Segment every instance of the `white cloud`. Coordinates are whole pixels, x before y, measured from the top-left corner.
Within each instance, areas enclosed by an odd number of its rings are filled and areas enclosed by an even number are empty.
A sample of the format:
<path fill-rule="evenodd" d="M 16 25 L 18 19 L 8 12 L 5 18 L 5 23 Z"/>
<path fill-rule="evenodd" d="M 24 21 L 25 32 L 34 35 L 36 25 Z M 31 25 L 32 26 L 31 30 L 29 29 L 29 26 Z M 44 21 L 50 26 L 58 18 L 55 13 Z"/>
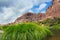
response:
<path fill-rule="evenodd" d="M 31 10 L 27 11 L 30 12 L 35 13 Z"/>
<path fill-rule="evenodd" d="M 53 0 L 33 0 L 34 4 L 35 5 L 39 5 L 40 3 L 49 2 Z"/>
<path fill-rule="evenodd" d="M 42 9 L 46 8 L 47 4 L 45 3 L 43 3 L 39 5 L 39 7 L 32 10 L 32 9 L 28 11 L 33 13 L 37 13 L 41 12 Z"/>
<path fill-rule="evenodd" d="M 47 6 L 48 5 L 44 3 L 40 5 L 39 10 L 41 10 Z"/>
<path fill-rule="evenodd" d="M 2 16 L 0 16 L 0 23 L 5 23 L 3 24 L 7 23 L 5 21 L 9 19 L 9 18 L 15 14 L 15 11 L 14 13 L 13 8 L 8 8 L 4 7 L 3 9 L 3 13 L 0 13 Z M 9 22 L 8 21 L 8 23 L 9 23 Z"/>
<path fill-rule="evenodd" d="M 47 13 L 45 11 L 41 11 L 41 13 Z"/>

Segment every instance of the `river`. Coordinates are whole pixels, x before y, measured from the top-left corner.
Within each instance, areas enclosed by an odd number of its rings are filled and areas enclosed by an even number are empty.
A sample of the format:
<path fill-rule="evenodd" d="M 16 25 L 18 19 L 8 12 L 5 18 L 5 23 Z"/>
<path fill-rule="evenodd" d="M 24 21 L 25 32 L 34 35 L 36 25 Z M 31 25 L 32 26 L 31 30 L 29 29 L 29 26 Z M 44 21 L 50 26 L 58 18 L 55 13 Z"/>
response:
<path fill-rule="evenodd" d="M 45 40 L 60 40 L 60 31 L 56 30 L 58 31 L 54 30 L 53 31 L 53 36 L 51 37 L 49 37 Z"/>

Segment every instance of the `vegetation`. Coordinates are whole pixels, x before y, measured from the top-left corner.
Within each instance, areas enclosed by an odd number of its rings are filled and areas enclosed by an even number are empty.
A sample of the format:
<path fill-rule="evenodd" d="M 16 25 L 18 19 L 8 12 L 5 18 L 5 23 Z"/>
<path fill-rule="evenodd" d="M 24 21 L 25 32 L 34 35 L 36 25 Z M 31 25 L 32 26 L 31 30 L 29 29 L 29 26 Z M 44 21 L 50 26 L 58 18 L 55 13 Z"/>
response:
<path fill-rule="evenodd" d="M 7 28 L 9 28 L 7 27 L 11 25 L 1 25 L 0 28 L 0 30 L 5 30 Z"/>
<path fill-rule="evenodd" d="M 43 23 L 45 27 L 48 28 L 53 32 L 52 30 L 56 31 L 54 32 L 60 31 L 60 18 L 54 18 L 52 19 L 48 19 L 43 21 L 39 21 L 38 24 L 42 25 Z"/>
<path fill-rule="evenodd" d="M 48 29 L 39 25 L 35 23 L 22 23 L 20 24 L 8 25 L 6 29 L 5 28 L 4 32 L 2 36 L 2 40 L 43 40 L 47 37 L 52 35 L 51 31 Z"/>
<path fill-rule="evenodd" d="M 25 23 L 21 23 L 17 24 L 9 25 L 0 26 L 0 30 L 3 30 L 5 32 L 2 34 L 2 38 L 0 38 L 2 40 L 43 40 L 47 37 L 51 36 L 53 32 L 54 33 L 59 33 L 60 29 L 60 18 L 55 18 L 53 19 L 49 19 L 42 21 L 37 22 L 39 23 L 32 23 L 34 22 L 30 23 L 32 22 Z M 1 36 L 1 35 L 0 34 L 0 36 Z"/>
<path fill-rule="evenodd" d="M 60 24 L 60 18 L 52 18 L 54 19 L 49 19 L 37 22 L 40 24 L 43 24 L 47 26 L 51 26 L 49 27 Z"/>

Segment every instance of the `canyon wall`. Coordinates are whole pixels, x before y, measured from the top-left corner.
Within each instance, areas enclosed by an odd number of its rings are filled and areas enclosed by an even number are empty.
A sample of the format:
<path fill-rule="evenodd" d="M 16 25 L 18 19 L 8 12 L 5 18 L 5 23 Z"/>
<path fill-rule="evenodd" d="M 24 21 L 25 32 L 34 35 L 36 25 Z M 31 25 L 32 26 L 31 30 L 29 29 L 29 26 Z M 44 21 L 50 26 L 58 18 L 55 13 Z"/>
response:
<path fill-rule="evenodd" d="M 53 2 L 52 6 L 51 6 L 47 9 L 46 16 L 47 17 L 59 17 L 60 19 L 60 0 L 53 0 Z"/>

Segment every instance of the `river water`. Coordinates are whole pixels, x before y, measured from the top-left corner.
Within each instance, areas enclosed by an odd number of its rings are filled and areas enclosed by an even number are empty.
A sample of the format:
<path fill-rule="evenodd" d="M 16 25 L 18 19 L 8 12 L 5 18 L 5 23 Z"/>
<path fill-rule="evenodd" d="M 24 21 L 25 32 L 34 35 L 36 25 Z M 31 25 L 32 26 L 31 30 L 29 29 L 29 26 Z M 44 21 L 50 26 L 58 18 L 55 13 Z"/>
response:
<path fill-rule="evenodd" d="M 60 34 L 56 34 L 51 37 L 47 38 L 47 40 L 60 40 Z"/>
<path fill-rule="evenodd" d="M 60 31 L 55 31 L 54 29 L 53 34 L 53 36 L 51 37 L 49 37 L 45 40 L 60 40 Z"/>

